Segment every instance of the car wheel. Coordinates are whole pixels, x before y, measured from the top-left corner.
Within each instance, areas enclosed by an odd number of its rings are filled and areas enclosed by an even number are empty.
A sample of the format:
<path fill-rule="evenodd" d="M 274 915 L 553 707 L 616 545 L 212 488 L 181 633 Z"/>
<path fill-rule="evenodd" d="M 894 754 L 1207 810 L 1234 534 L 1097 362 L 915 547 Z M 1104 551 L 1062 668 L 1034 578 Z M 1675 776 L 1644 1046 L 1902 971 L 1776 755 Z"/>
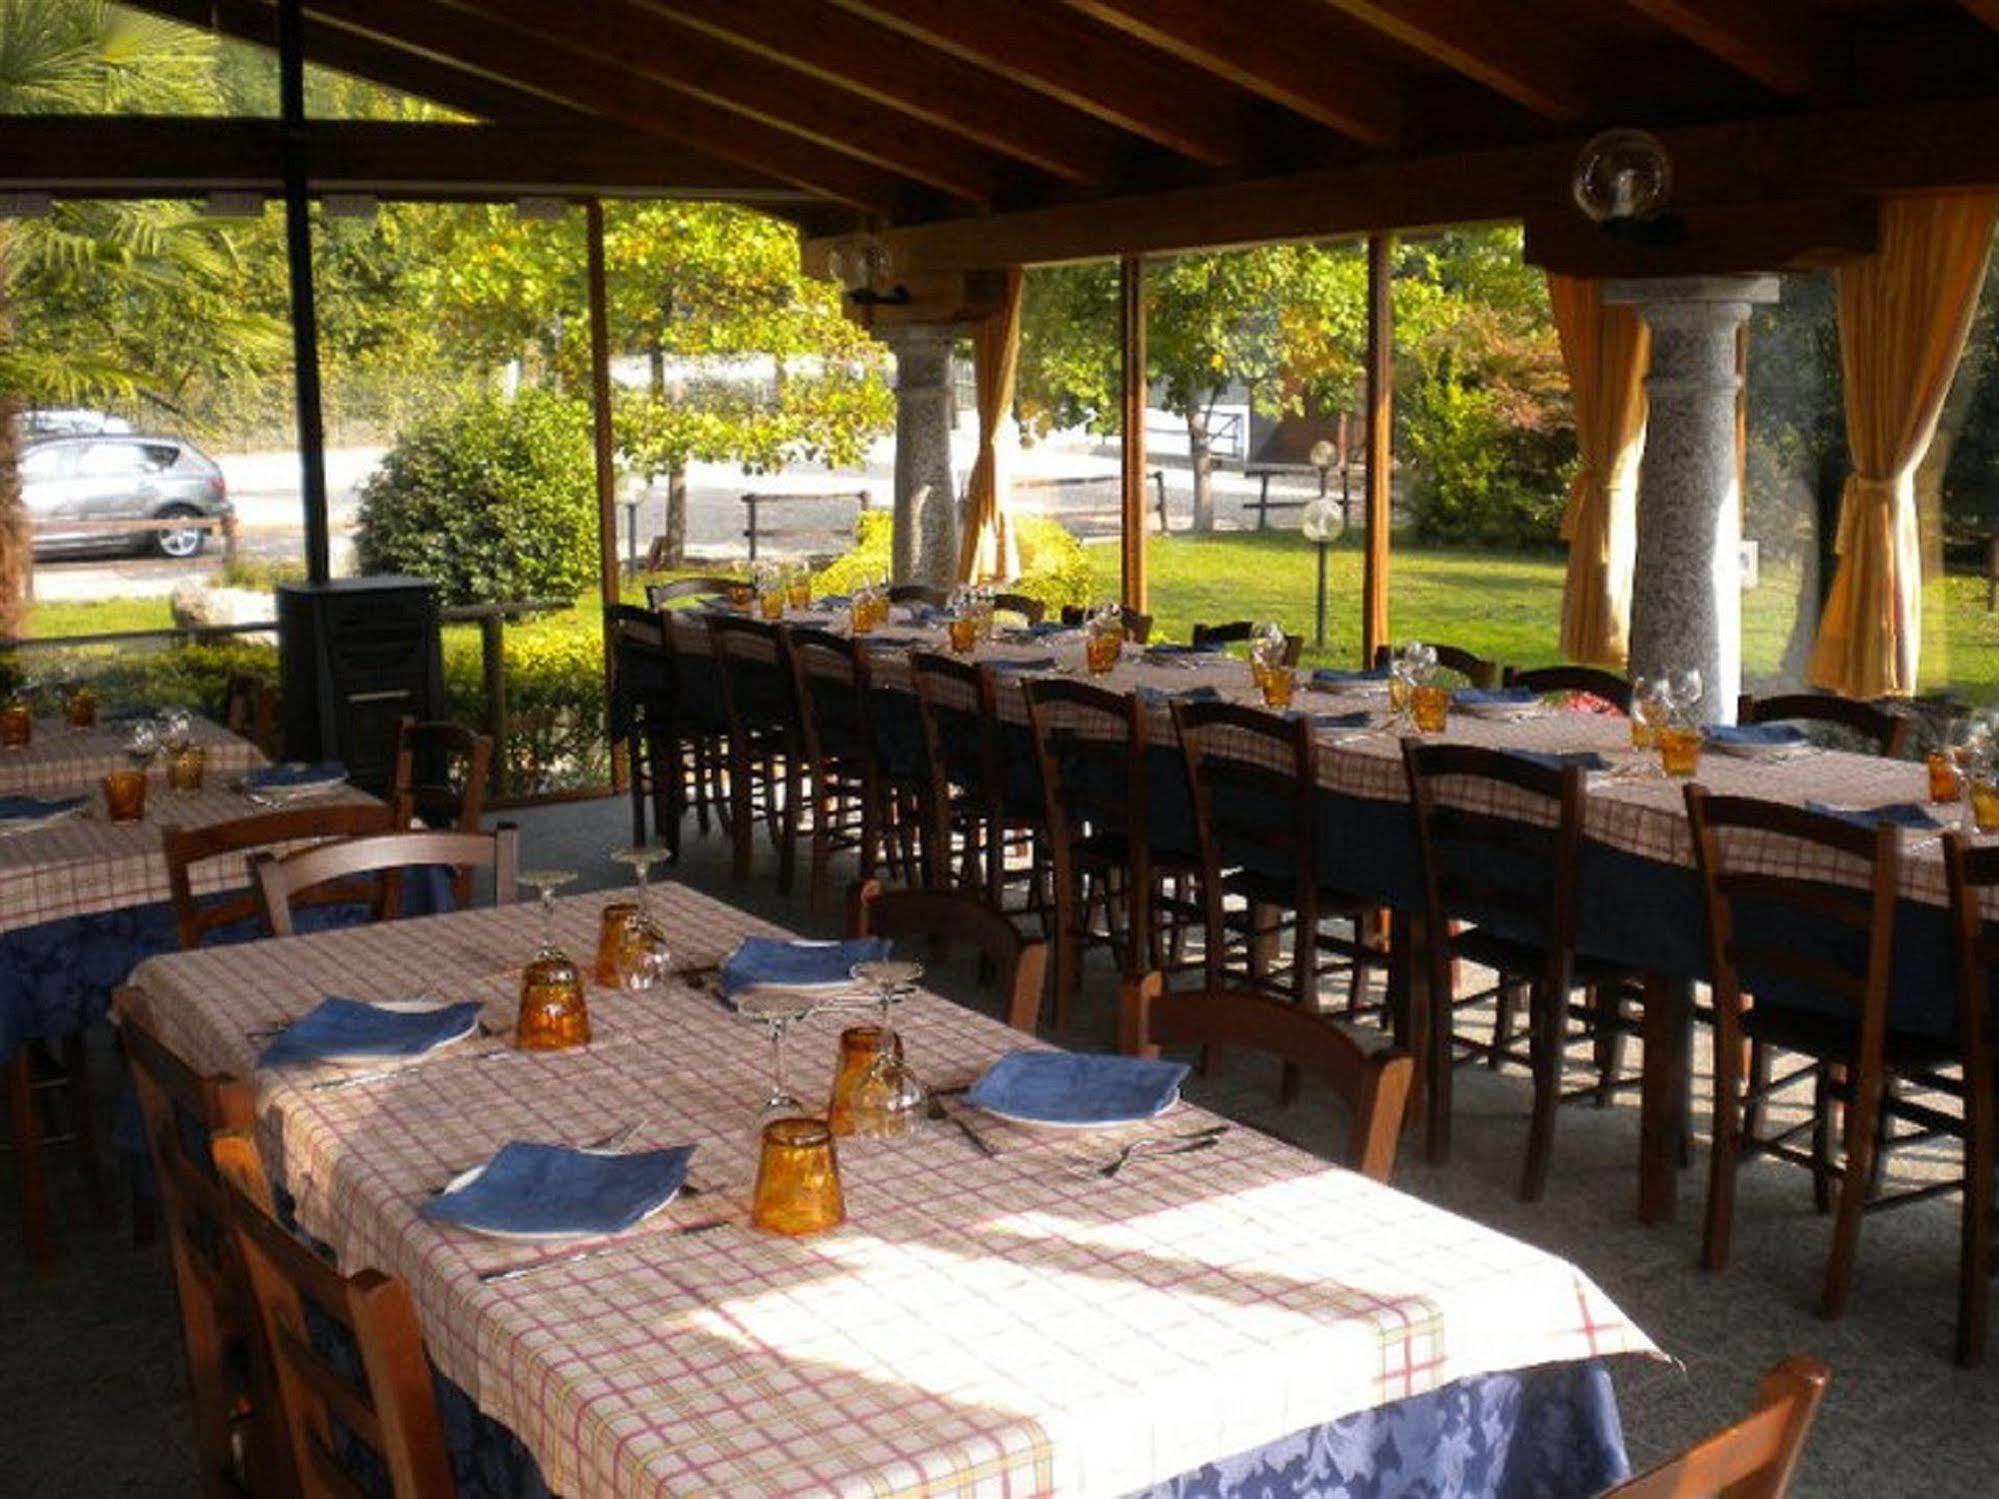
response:
<path fill-rule="evenodd" d="M 208 532 L 202 527 L 187 527 L 175 529 L 163 529 L 154 533 L 154 545 L 160 555 L 171 560 L 186 560 L 199 556 L 205 545 Z M 159 520 L 197 517 L 199 512 L 187 506 L 172 506 L 161 511 L 155 518 Z"/>

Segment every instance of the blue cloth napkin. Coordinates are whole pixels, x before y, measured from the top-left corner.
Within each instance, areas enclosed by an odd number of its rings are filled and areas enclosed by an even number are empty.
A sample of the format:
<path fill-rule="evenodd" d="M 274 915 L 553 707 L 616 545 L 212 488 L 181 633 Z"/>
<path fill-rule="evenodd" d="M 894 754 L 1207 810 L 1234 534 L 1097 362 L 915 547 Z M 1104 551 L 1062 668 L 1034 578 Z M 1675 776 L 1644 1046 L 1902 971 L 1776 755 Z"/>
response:
<path fill-rule="evenodd" d="M 1810 810 L 1870 829 L 1884 822 L 1903 828 L 1918 830 L 1934 830 L 1942 826 L 1924 807 L 1912 802 L 1889 803 L 1871 807 L 1846 807 L 1809 799 L 1805 806 Z"/>
<path fill-rule="evenodd" d="M 942 607 L 919 603 L 904 606 L 908 622 L 919 624 L 930 624 L 943 622 L 949 619 L 950 611 Z"/>
<path fill-rule="evenodd" d="M 850 597 L 845 594 L 826 594 L 813 599 L 813 606 L 817 609 L 835 609 L 849 607 L 851 602 Z"/>
<path fill-rule="evenodd" d="M 903 648 L 927 644 L 925 638 L 917 636 L 873 633 L 861 636 L 859 643 L 869 649 L 884 649 Z"/>
<path fill-rule="evenodd" d="M 1538 696 L 1532 689 L 1522 687 L 1491 689 L 1465 688 L 1452 692 L 1452 703 L 1461 706 L 1525 706 L 1538 702 Z"/>
<path fill-rule="evenodd" d="M 609 1234 L 627 1230 L 671 1198 L 684 1184 L 694 1147 L 686 1146 L 624 1154 L 601 1154 L 567 1147 L 515 1141 L 502 1148 L 475 1181 L 456 1191 L 443 1193 L 424 1204 L 420 1215 L 430 1220 L 498 1233 Z"/>
<path fill-rule="evenodd" d="M 1046 656 L 1033 658 L 1000 658 L 984 663 L 997 673 L 1029 673 L 1053 670 L 1057 664 L 1056 657 Z"/>
<path fill-rule="evenodd" d="M 1587 771 L 1600 771 L 1609 769 L 1608 762 L 1595 751 L 1577 751 L 1553 752 L 1515 749 L 1507 752 L 1518 758 L 1557 771 L 1573 766 L 1579 767 Z"/>
<path fill-rule="evenodd" d="M 1391 669 L 1383 667 L 1369 670 L 1352 670 L 1329 668 L 1316 669 L 1312 674 L 1312 682 L 1317 685 L 1329 686 L 1354 685 L 1389 681 Z"/>
<path fill-rule="evenodd" d="M 1187 1064 L 1119 1055 L 1022 1050 L 1010 1053 L 987 1071 L 965 1095 L 974 1106 L 1012 1117 L 1050 1123 L 1103 1124 L 1149 1119 L 1171 1105 L 1188 1070 Z"/>
<path fill-rule="evenodd" d="M 1149 685 L 1139 685 L 1135 690 L 1138 697 L 1149 706 L 1160 707 L 1174 702 L 1187 703 L 1199 703 L 1221 701 L 1221 693 L 1210 684 L 1180 689 L 1168 690 Z"/>
<path fill-rule="evenodd" d="M 83 796 L 43 798 L 30 795 L 0 795 L 0 822 L 36 820 L 53 816 L 81 806 L 87 799 Z"/>
<path fill-rule="evenodd" d="M 1281 715 L 1288 721 L 1296 721 L 1301 718 L 1308 718 L 1316 729 L 1347 729 L 1367 727 L 1371 721 L 1371 715 L 1364 710 L 1341 713 L 1310 713 L 1296 709 L 1288 709 Z"/>
<path fill-rule="evenodd" d="M 1147 656 L 1158 657 L 1170 657 L 1194 655 L 1209 655 L 1222 653 L 1224 648 L 1220 643 L 1195 645 L 1170 642 L 1162 642 L 1146 646 L 1143 651 Z"/>
<path fill-rule="evenodd" d="M 856 963 L 888 958 L 891 944 L 884 938 L 857 938 L 831 944 L 749 937 L 722 964 L 719 976 L 723 993 L 730 1001 L 752 988 L 810 988 L 846 985 L 851 982 L 851 970 Z"/>
<path fill-rule="evenodd" d="M 1806 734 L 1794 725 L 1781 723 L 1742 725 L 1709 725 L 1702 730 L 1706 743 L 1720 746 L 1775 747 L 1806 743 Z"/>
<path fill-rule="evenodd" d="M 315 763 L 293 762 L 247 770 L 242 777 L 243 785 L 249 790 L 265 790 L 295 788 L 334 782 L 344 779 L 347 773 L 343 763 L 334 759 Z"/>
<path fill-rule="evenodd" d="M 417 1056 L 475 1026 L 483 1006 L 474 1001 L 414 1012 L 393 1011 L 360 1001 L 333 996 L 286 1028 L 265 1050 L 257 1065 L 267 1067 L 312 1062 L 331 1056 L 361 1056 L 390 1060 Z"/>
<path fill-rule="evenodd" d="M 1036 639 L 1042 639 L 1068 632 L 1075 628 L 1055 621 L 1049 621 L 1036 624 L 1031 624 L 1006 632 L 1012 635 Z"/>

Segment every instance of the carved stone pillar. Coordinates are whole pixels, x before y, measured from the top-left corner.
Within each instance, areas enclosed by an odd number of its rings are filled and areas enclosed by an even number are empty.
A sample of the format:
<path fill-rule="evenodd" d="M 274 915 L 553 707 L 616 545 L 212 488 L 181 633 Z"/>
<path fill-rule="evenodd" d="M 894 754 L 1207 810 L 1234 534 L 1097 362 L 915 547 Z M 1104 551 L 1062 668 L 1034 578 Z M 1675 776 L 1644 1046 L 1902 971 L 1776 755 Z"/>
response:
<path fill-rule="evenodd" d="M 950 355 L 957 329 L 946 325 L 910 325 L 881 331 L 896 359 L 896 428 L 893 562 L 893 581 L 949 588 L 957 561 L 958 498 L 951 462 Z"/>

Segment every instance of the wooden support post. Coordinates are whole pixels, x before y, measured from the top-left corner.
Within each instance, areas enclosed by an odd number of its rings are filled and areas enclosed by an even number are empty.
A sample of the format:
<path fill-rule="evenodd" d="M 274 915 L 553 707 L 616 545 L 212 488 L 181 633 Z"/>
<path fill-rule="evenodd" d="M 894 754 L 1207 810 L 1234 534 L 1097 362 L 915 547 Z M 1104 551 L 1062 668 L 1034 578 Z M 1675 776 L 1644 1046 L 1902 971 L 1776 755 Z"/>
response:
<path fill-rule="evenodd" d="M 498 605 L 492 603 L 477 616 L 481 639 L 482 674 L 486 713 L 486 731 L 493 740 L 494 748 L 490 771 L 491 792 L 495 798 L 506 795 L 509 788 L 508 720 L 504 658 L 504 639 L 505 619 Z"/>
<path fill-rule="evenodd" d="M 309 582 L 321 586 L 330 580 L 330 535 L 308 190 L 307 130 L 304 100 L 304 25 L 301 0 L 280 0 L 277 9 L 283 190 L 294 369 L 296 419 L 301 468 L 305 559 Z"/>
<path fill-rule="evenodd" d="M 599 524 L 601 601 L 607 611 L 621 599 L 621 579 L 617 547 L 617 484 L 613 427 L 604 238 L 604 211 L 600 198 L 586 201 L 587 283 L 594 459 Z M 613 701 L 618 688 L 616 640 L 606 620 L 603 647 L 607 703 Z M 630 769 L 624 745 L 612 744 L 612 777 L 614 791 L 623 792 L 628 788 Z"/>
<path fill-rule="evenodd" d="M 1378 233 L 1367 240 L 1367 297 L 1368 319 L 1365 472 L 1366 547 L 1363 579 L 1362 666 L 1371 668 L 1376 651 L 1388 642 L 1389 634 L 1387 595 L 1392 514 L 1393 344 L 1390 256 L 1392 237 Z"/>
<path fill-rule="evenodd" d="M 1146 512 L 1145 416 L 1147 401 L 1146 311 L 1144 297 L 1144 265 L 1142 257 L 1128 255 L 1120 260 L 1122 386 L 1121 417 L 1121 554 L 1122 602 L 1126 607 L 1143 612 L 1148 608 L 1146 566 Z"/>

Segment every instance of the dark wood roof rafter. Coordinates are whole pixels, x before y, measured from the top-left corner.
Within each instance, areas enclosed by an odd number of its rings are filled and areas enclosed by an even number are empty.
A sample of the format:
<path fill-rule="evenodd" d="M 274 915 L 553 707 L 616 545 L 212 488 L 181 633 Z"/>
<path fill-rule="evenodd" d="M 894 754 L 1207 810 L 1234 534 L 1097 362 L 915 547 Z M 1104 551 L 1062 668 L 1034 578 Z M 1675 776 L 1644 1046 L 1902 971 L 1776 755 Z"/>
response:
<path fill-rule="evenodd" d="M 1513 0 L 1319 0 L 1338 11 L 1444 67 L 1461 74 L 1544 117 L 1564 121 L 1586 118 L 1592 111 L 1592 93 L 1583 55 L 1567 37 Z"/>
<path fill-rule="evenodd" d="M 1976 18 L 1988 26 L 1999 29 L 1999 0 L 1959 0 L 1964 8 Z"/>
<path fill-rule="evenodd" d="M 1812 15 L 1789 0 L 1625 0 L 1630 7 L 1776 93 L 1797 97 L 1811 92 L 1814 78 Z M 1990 1 L 1999 15 L 1999 0 Z"/>

